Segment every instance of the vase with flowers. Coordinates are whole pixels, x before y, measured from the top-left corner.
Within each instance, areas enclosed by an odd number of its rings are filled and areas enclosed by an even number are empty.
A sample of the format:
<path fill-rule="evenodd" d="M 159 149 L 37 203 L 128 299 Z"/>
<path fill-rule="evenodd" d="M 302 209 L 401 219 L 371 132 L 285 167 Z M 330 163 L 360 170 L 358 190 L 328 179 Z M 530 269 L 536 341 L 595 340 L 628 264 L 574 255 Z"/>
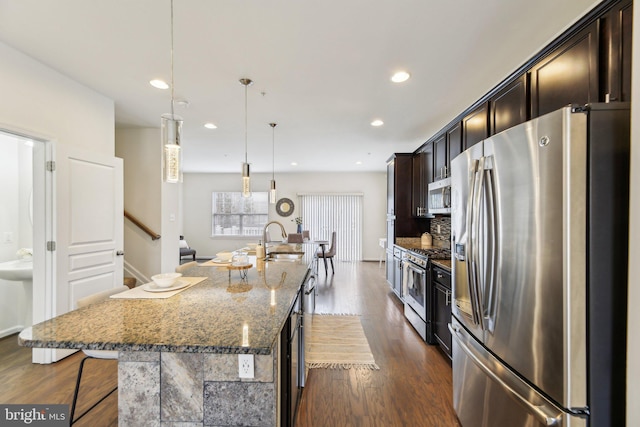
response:
<path fill-rule="evenodd" d="M 297 233 L 302 233 L 302 217 L 297 217 L 293 219 L 290 221 L 294 221 L 297 225 Z"/>

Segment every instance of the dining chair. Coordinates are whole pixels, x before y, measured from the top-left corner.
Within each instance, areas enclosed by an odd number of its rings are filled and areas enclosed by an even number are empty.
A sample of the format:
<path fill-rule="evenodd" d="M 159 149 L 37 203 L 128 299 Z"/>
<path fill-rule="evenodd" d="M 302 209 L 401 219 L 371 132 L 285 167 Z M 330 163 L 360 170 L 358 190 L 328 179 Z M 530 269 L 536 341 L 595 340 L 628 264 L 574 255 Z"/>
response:
<path fill-rule="evenodd" d="M 329 250 L 324 252 L 320 248 L 316 253 L 316 257 L 318 261 L 321 258 L 323 258 L 325 262 L 326 267 L 326 260 L 329 259 L 331 266 L 332 270 L 332 274 L 335 273 L 333 259 L 336 253 L 336 231 L 333 231 L 332 234 L 330 246 Z"/>
<path fill-rule="evenodd" d="M 180 265 L 175 268 L 175 272 L 179 273 L 183 273 L 186 270 L 190 268 L 194 267 L 198 265 L 198 262 L 196 261 L 191 261 Z"/>
<path fill-rule="evenodd" d="M 303 243 L 303 237 L 302 233 L 290 233 L 287 238 L 287 242 L 290 243 Z"/>
<path fill-rule="evenodd" d="M 74 392 L 70 416 L 70 424 L 73 424 L 79 420 L 85 415 L 99 404 L 116 390 L 117 386 L 110 391 L 74 420 L 74 416 L 82 377 L 85 362 L 89 359 L 118 360 L 118 351 L 102 350 L 95 350 L 81 349 L 85 356 L 81 362 L 79 368 Z M 114 294 L 129 290 L 127 286 L 124 285 L 119 287 L 110 289 L 82 298 L 77 301 L 77 307 L 80 308 L 99 302 L 108 298 Z"/>

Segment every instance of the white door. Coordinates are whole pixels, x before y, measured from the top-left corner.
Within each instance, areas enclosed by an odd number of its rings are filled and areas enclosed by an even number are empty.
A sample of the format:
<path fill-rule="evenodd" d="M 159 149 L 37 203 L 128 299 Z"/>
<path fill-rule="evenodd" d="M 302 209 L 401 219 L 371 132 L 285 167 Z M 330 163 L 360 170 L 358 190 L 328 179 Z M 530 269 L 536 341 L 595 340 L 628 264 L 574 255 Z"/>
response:
<path fill-rule="evenodd" d="M 56 282 L 54 310 L 56 316 L 76 308 L 76 301 L 80 298 L 107 289 L 123 285 L 123 166 L 122 159 L 91 152 L 84 152 L 76 148 L 58 144 L 56 148 L 56 165 L 54 175 L 55 202 L 54 219 L 56 242 L 55 256 Z M 53 357 L 53 362 L 65 356 L 70 352 L 58 350 Z"/>

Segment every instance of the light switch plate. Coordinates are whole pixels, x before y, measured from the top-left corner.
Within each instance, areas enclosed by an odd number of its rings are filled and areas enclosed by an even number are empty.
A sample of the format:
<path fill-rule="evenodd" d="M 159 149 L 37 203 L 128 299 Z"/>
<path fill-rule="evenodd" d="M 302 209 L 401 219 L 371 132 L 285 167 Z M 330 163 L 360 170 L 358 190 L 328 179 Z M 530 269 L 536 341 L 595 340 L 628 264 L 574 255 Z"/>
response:
<path fill-rule="evenodd" d="M 239 368 L 239 378 L 246 378 L 250 379 L 254 378 L 254 354 L 238 354 Z"/>

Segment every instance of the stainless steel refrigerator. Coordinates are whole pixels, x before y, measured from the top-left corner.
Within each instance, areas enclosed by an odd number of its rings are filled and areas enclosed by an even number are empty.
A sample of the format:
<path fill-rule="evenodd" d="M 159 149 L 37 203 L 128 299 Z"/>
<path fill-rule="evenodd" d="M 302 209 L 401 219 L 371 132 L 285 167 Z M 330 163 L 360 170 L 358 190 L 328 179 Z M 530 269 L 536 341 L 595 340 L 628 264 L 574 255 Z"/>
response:
<path fill-rule="evenodd" d="M 620 103 L 566 107 L 497 134 L 466 150 L 451 162 L 452 190 L 452 267 L 454 299 L 452 309 L 454 408 L 463 427 L 591 426 L 624 426 L 625 402 L 626 304 L 627 276 L 629 145 L 629 105 Z"/>

